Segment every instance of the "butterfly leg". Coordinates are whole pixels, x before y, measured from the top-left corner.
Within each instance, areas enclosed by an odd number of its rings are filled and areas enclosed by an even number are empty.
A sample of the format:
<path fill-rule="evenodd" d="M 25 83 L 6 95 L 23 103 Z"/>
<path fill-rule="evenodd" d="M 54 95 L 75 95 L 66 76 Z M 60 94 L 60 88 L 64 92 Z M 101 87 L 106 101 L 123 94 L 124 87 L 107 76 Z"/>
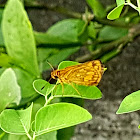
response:
<path fill-rule="evenodd" d="M 70 83 L 70 84 L 81 97 L 82 97 L 82 96 L 78 90 L 76 88 L 73 83 Z"/>
<path fill-rule="evenodd" d="M 61 83 L 62 89 L 62 97 L 64 94 L 64 85 L 62 81 L 61 80 L 60 78 L 59 80 L 60 85 Z"/>

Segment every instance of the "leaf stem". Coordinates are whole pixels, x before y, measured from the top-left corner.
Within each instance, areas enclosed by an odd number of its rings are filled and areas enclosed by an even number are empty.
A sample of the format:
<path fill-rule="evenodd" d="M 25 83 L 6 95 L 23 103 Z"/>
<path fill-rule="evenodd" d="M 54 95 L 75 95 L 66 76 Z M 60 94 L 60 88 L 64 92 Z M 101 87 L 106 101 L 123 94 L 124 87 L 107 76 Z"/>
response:
<path fill-rule="evenodd" d="M 48 105 L 54 98 L 54 96 L 52 94 L 47 100 L 47 97 L 45 95 L 46 102 L 44 106 Z"/>
<path fill-rule="evenodd" d="M 36 138 L 35 132 L 34 131 L 32 140 L 35 140 Z"/>

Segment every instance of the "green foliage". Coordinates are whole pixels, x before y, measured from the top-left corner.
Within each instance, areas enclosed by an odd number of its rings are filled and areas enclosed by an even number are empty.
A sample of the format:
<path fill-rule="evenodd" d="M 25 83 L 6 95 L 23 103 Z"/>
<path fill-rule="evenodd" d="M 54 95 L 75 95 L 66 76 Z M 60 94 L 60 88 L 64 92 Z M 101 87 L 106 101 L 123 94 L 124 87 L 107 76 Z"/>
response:
<path fill-rule="evenodd" d="M 123 4 L 121 5 L 120 5 L 115 8 L 108 14 L 107 18 L 111 20 L 113 20 L 119 18 L 121 13 L 124 6 L 124 4 Z"/>
<path fill-rule="evenodd" d="M 41 33 L 35 32 L 35 37 L 38 45 L 41 44 L 50 44 L 54 45 L 65 44 L 74 44 L 79 43 L 83 40 L 79 40 L 78 36 L 85 24 L 86 23 L 82 20 L 76 19 L 67 19 L 62 21 L 61 21 L 50 27 L 46 33 Z"/>
<path fill-rule="evenodd" d="M 137 2 L 137 6 L 136 6 L 129 0 L 124 1 L 126 0 L 116 0 L 117 6 L 117 7 L 112 10 L 108 15 L 107 18 L 111 20 L 113 20 L 119 18 L 124 6 L 127 5 L 128 5 L 137 11 L 138 11 L 139 15 L 140 13 L 140 1 L 138 0 Z"/>
<path fill-rule="evenodd" d="M 28 133 L 30 129 L 31 120 L 32 108 L 33 104 L 31 104 L 31 106 L 24 110 L 18 110 L 8 109 L 3 111 L 0 116 L 0 125 L 3 130 L 9 133 L 14 134 L 28 134 Z"/>
<path fill-rule="evenodd" d="M 16 76 L 14 72 L 11 68 L 7 69 L 2 73 L 2 75 L 0 77 L 0 88 L 1 86 L 0 91 L 0 112 L 6 108 L 10 103 L 16 103 L 18 105 L 21 99 L 21 95 L 20 88 L 17 82 Z"/>
<path fill-rule="evenodd" d="M 91 8 L 92 10 L 95 15 L 96 16 L 100 18 L 104 18 L 106 16 L 106 12 L 104 8 L 101 3 L 97 0 L 86 0 L 88 4 Z"/>
<path fill-rule="evenodd" d="M 73 84 L 63 84 L 63 88 L 57 81 L 55 85 L 40 79 L 43 72 L 51 69 L 46 60 L 48 60 L 54 68 L 58 66 L 58 69 L 62 69 L 68 66 L 77 65 L 79 62 L 69 61 L 62 61 L 67 60 L 70 56 L 79 50 L 81 46 L 86 46 L 89 52 L 89 55 L 87 54 L 78 61 L 83 61 L 100 58 L 103 62 L 107 62 L 110 59 L 118 54 L 121 50 L 120 45 L 126 44 L 126 41 L 122 38 L 129 38 L 129 29 L 127 24 L 138 23 L 138 17 L 134 18 L 133 14 L 129 17 L 124 11 L 122 18 L 114 22 L 109 22 L 105 19 L 107 14 L 106 10 L 98 0 L 85 0 L 94 13 L 90 13 L 87 9 L 83 15 L 83 19 L 66 19 L 56 23 L 48 29 L 45 33 L 33 31 L 31 24 L 20 0 L 8 0 L 8 2 L 4 9 L 0 9 L 0 25 L 2 20 L 2 30 L 0 26 L 0 112 L 0 126 L 2 130 L 0 130 L 0 139 L 11 140 L 15 139 L 20 140 L 36 139 L 39 140 L 60 140 L 64 139 L 69 140 L 73 132 L 74 125 L 90 120 L 92 117 L 89 112 L 76 104 L 81 103 L 83 99 L 100 99 L 102 96 L 101 92 L 96 86 L 84 86 Z M 122 103 L 117 113 L 126 113 L 140 109 L 138 101 L 139 91 L 138 91 L 130 96 L 126 97 Z M 128 1 L 120 0 L 116 0 L 117 6 L 109 13 L 107 17 L 112 20 L 120 17 L 122 10 L 125 5 L 131 6 L 139 12 L 139 2 L 138 7 L 133 5 Z M 32 4 L 35 0 L 26 1 L 25 4 Z M 71 97 L 76 100 L 71 101 L 71 98 L 66 98 L 67 100 L 63 97 Z M 59 103 L 63 100 L 65 103 Z M 65 135 L 61 136 L 63 132 Z M 4 109 L 6 108 L 12 108 L 10 109 Z M 79 54 L 77 57 L 80 58 Z M 71 103 L 66 103 L 67 102 L 73 102 Z"/>
<path fill-rule="evenodd" d="M 117 112 L 117 114 L 120 114 L 127 113 L 135 111 L 140 110 L 140 102 L 139 104 L 140 98 L 140 90 L 135 92 L 134 92 L 129 95 L 125 97 L 120 106 Z"/>
<path fill-rule="evenodd" d="M 101 30 L 99 34 L 99 38 L 103 40 L 110 41 L 111 40 L 115 40 L 125 36 L 128 34 L 128 29 L 121 28 L 117 27 L 119 28 L 110 26 L 104 26 Z"/>
<path fill-rule="evenodd" d="M 67 127 L 75 125 L 86 121 L 91 119 L 92 117 L 86 110 L 76 105 L 68 103 L 57 103 L 55 104 L 49 105 L 40 109 L 36 115 L 35 122 L 35 129 L 36 135 L 41 135 L 41 134 L 56 130 Z M 59 117 L 59 122 L 58 120 Z"/>
<path fill-rule="evenodd" d="M 32 30 L 32 27 L 26 13 L 23 8 L 23 6 L 21 2 L 17 0 L 10 0 L 9 2 L 8 0 L 7 6 L 4 11 L 3 16 L 2 26 L 4 39 L 6 47 L 7 52 L 10 57 L 18 61 L 18 63 L 17 65 L 23 69 L 31 73 L 32 75 L 37 76 L 39 75 L 38 67 L 37 62 L 36 53 L 35 42 Z"/>

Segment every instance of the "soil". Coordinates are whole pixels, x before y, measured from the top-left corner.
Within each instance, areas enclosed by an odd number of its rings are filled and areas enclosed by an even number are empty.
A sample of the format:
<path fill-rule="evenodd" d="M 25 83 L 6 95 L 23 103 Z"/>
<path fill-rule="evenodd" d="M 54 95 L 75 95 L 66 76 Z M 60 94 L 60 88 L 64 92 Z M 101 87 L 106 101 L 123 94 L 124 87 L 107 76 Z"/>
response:
<path fill-rule="evenodd" d="M 124 97 L 133 92 L 139 90 L 140 86 L 140 45 L 139 47 L 140 41 L 140 37 L 130 44 L 125 48 L 121 54 L 111 60 L 104 65 L 107 67 L 107 71 L 104 73 L 103 78 L 99 86 L 103 94 L 103 98 L 99 100 L 85 100 L 85 107 L 93 116 L 92 120 L 77 126 L 75 132 L 75 136 L 73 136 L 72 140 L 140 140 L 140 131 L 138 128 L 140 121 L 140 115 L 139 111 L 127 114 L 120 115 L 116 115 L 116 112 L 120 104 Z M 36 9 L 28 9 L 28 14 L 34 29 L 34 30 L 39 31 L 45 31 L 53 24 L 60 20 L 66 18 L 66 16 L 50 11 L 43 9 L 44 10 Z M 85 6 L 86 5 L 85 0 L 77 0 L 79 1 L 71 0 L 57 0 L 57 4 L 55 0 L 41 0 L 46 3 L 51 4 L 56 4 L 72 10 L 80 12 L 84 12 Z"/>

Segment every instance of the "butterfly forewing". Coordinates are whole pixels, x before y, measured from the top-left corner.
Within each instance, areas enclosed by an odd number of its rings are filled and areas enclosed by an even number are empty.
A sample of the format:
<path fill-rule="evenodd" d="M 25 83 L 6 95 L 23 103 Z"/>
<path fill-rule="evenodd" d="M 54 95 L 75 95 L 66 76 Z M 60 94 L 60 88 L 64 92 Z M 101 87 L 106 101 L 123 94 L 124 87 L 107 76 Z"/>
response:
<path fill-rule="evenodd" d="M 61 70 L 57 70 L 53 73 L 52 74 L 53 76 L 55 72 L 55 76 L 56 74 L 61 83 L 65 83 L 69 84 L 74 83 L 76 84 L 89 86 L 92 85 L 98 85 L 99 81 L 100 82 L 102 75 L 104 71 L 104 67 L 103 66 L 99 60 L 95 60 L 91 61 L 84 63 L 68 67 L 65 67 L 67 68 Z"/>

